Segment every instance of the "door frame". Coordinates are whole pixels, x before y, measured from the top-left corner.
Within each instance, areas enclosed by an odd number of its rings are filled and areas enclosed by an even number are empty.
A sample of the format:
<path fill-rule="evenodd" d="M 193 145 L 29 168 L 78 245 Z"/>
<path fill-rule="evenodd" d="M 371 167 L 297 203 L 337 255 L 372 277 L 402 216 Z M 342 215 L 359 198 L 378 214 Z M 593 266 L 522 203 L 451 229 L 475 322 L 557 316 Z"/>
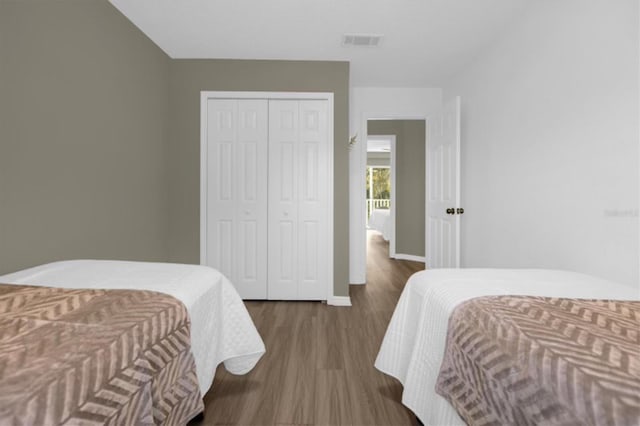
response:
<path fill-rule="evenodd" d="M 355 205 L 356 215 L 352 219 L 356 226 L 356 235 L 355 254 L 361 269 L 363 280 L 362 282 L 353 282 L 350 284 L 366 284 L 367 279 L 366 274 L 366 197 L 365 191 L 360 191 L 356 194 Z M 425 120 L 425 150 L 428 150 L 428 137 L 427 120 L 432 114 L 419 115 L 387 114 L 383 114 L 372 112 L 363 112 L 361 116 L 360 127 L 360 134 L 368 138 L 368 120 Z M 358 162 L 358 168 L 354 171 L 360 182 L 359 187 L 362 188 L 366 186 L 366 143 L 360 143 L 355 146 L 362 160 Z M 427 174 L 425 167 L 425 176 Z M 424 179 L 428 179 L 427 175 Z"/>
<path fill-rule="evenodd" d="M 305 100 L 327 100 L 327 140 L 328 180 L 327 184 L 328 200 L 326 210 L 327 226 L 331 241 L 327 246 L 327 258 L 330 274 L 327 281 L 326 298 L 328 304 L 348 306 L 352 305 L 349 297 L 334 296 L 334 246 L 335 242 L 334 233 L 334 94 L 330 92 L 280 92 L 258 91 L 201 91 L 200 101 L 200 264 L 205 266 L 207 255 L 207 204 L 208 167 L 207 120 L 208 116 L 207 105 L 209 99 L 224 99 Z"/>

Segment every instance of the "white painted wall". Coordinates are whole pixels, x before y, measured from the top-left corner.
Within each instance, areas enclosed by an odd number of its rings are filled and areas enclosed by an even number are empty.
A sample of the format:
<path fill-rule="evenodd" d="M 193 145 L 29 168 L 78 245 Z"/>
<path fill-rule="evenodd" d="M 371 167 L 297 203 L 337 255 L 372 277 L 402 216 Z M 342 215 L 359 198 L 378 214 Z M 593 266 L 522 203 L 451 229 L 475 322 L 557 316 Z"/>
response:
<path fill-rule="evenodd" d="M 445 97 L 462 95 L 462 194 L 465 213 L 462 219 L 462 264 L 466 267 L 536 267 L 574 270 L 634 285 L 639 285 L 638 210 L 639 181 L 638 34 L 638 0 L 538 0 L 530 5 L 523 18 L 490 49 L 445 85 Z"/>
<path fill-rule="evenodd" d="M 428 115 L 437 111 L 442 106 L 442 90 L 427 88 L 391 88 L 369 87 L 352 87 L 350 97 L 350 135 L 358 134 L 358 142 L 350 151 L 350 270 L 350 284 L 362 284 L 366 282 L 366 267 L 365 190 L 366 148 L 367 119 L 425 119 Z"/>

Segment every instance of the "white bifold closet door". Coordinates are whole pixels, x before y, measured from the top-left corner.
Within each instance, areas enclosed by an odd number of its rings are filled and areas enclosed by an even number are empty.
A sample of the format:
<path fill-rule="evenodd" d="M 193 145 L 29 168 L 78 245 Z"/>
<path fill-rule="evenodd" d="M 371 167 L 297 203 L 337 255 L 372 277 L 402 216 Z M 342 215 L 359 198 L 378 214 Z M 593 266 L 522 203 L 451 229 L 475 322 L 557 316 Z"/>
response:
<path fill-rule="evenodd" d="M 269 299 L 284 299 L 315 300 L 328 298 L 326 288 L 328 269 L 327 258 L 329 241 L 327 221 L 328 169 L 327 164 L 327 101 L 270 100 L 269 105 L 269 179 L 268 292 Z"/>
<path fill-rule="evenodd" d="M 231 280 L 242 297 L 246 299 L 267 299 L 267 196 L 268 100 L 237 100 L 217 99 L 208 101 L 207 141 L 208 145 L 207 226 L 207 264 L 216 268 Z"/>
<path fill-rule="evenodd" d="M 244 299 L 305 300 L 327 300 L 327 285 L 330 273 L 328 259 L 329 245 L 333 239 L 329 234 L 328 217 L 329 177 L 327 100 L 289 100 L 209 99 L 207 105 L 207 177 L 206 264 L 218 269 L 229 278 Z"/>

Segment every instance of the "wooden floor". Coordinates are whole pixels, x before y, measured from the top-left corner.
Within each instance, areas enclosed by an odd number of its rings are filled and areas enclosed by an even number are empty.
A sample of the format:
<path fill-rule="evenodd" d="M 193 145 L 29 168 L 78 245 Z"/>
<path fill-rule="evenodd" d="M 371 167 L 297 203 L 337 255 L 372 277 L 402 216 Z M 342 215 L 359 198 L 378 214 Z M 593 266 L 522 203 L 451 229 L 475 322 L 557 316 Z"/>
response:
<path fill-rule="evenodd" d="M 206 410 L 204 419 L 199 425 L 416 425 L 416 419 L 410 411 L 400 404 L 402 386 L 397 381 L 381 373 L 372 366 L 391 315 L 407 278 L 414 272 L 424 268 L 422 263 L 388 259 L 388 246 L 379 233 L 368 231 L 367 286 L 349 286 L 353 307 L 333 307 L 317 302 L 248 302 L 247 307 L 265 343 L 267 351 L 256 367 L 246 376 L 232 376 L 220 365 L 213 386 L 204 398 Z"/>

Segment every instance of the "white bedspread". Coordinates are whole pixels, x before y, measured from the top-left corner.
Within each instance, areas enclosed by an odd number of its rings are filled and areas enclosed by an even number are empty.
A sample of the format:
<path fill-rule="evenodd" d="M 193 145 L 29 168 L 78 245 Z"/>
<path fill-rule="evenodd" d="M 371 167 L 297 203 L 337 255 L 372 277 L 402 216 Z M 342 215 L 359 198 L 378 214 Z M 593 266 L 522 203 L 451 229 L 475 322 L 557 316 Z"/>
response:
<path fill-rule="evenodd" d="M 390 210 L 386 209 L 374 209 L 371 214 L 369 221 L 369 228 L 377 231 L 381 233 L 385 241 L 389 241 L 391 233 L 391 223 Z"/>
<path fill-rule="evenodd" d="M 223 361 L 227 370 L 234 374 L 245 374 L 253 368 L 265 351 L 264 344 L 235 288 L 221 273 L 209 267 L 193 265 L 161 263 L 84 260 L 74 260 L 46 264 L 0 277 L 0 283 L 71 288 L 116 289 L 135 289 L 155 291 L 171 295 L 182 302 L 187 308 L 191 321 L 191 343 L 201 391 L 203 397 L 211 386 L 217 366 Z"/>
<path fill-rule="evenodd" d="M 435 393 L 435 386 L 445 347 L 448 319 L 454 308 L 460 303 L 471 298 L 489 295 L 526 295 L 537 296 L 631 300 L 639 299 L 638 289 L 571 272 L 540 270 L 452 269 L 422 270 L 413 275 L 408 281 L 392 317 L 375 363 L 377 369 L 398 379 L 404 385 L 402 403 L 411 409 L 425 425 L 460 425 L 464 424 L 455 411 L 444 399 Z"/>

